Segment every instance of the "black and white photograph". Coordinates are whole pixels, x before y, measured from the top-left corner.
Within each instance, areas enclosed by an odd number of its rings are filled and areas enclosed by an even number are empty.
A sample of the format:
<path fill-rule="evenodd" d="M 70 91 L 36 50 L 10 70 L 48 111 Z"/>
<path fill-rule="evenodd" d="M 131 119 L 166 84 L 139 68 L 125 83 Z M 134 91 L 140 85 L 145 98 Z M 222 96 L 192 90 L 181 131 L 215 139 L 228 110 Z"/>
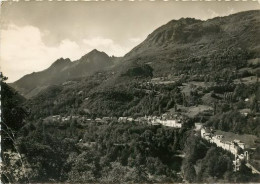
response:
<path fill-rule="evenodd" d="M 0 132 L 1 140 L 0 171 L 1 183 L 99 183 L 103 184 L 154 183 L 260 183 L 260 1 L 254 0 L 110 0 L 41 0 L 0 0 L 0 79 L 1 85 L 0 108 Z"/>

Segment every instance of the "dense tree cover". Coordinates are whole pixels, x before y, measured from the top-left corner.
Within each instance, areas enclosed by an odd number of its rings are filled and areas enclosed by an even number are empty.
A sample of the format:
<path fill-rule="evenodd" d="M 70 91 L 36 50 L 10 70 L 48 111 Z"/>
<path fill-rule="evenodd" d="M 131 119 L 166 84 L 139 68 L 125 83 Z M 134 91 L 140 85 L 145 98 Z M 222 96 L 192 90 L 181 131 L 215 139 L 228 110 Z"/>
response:
<path fill-rule="evenodd" d="M 230 131 L 235 133 L 244 134 L 253 134 L 259 136 L 260 128 L 259 121 L 259 116 L 256 115 L 259 114 L 260 110 L 259 104 L 260 96 L 259 89 L 260 91 L 259 83 L 248 85 L 240 84 L 235 87 L 234 90 L 230 96 L 231 100 L 224 99 L 224 101 L 219 101 L 214 104 L 215 115 L 210 118 L 207 122 L 207 126 L 211 126 L 215 128 L 215 129 L 219 129 L 225 131 Z M 239 112 L 244 109 L 248 109 L 247 114 Z M 248 101 L 244 102 L 246 98 Z"/>
<path fill-rule="evenodd" d="M 18 143 L 20 152 L 22 153 L 27 161 L 28 165 L 27 173 L 31 182 L 36 181 L 46 182 L 55 181 L 86 182 L 118 182 L 122 181 L 147 182 L 151 181 L 156 182 L 176 182 L 182 180 L 176 173 L 180 171 L 181 159 L 175 155 L 182 149 L 185 141 L 185 129 L 180 130 L 171 128 L 151 126 L 152 125 L 121 123 L 113 122 L 109 124 L 97 124 L 94 122 L 84 123 L 80 123 L 76 121 L 67 122 L 62 128 L 59 122 L 48 122 L 40 121 L 37 123 L 27 123 L 20 131 Z"/>
<path fill-rule="evenodd" d="M 257 176 L 251 174 L 251 171 L 243 165 L 241 169 L 238 173 L 234 173 L 232 162 L 234 156 L 227 152 L 208 143 L 195 135 L 192 130 L 184 129 L 178 129 L 135 123 L 122 123 L 114 122 L 108 123 L 86 122 L 79 122 L 74 120 L 61 123 L 53 121 L 39 121 L 36 123 L 27 123 L 19 132 L 18 137 L 19 152 L 23 155 L 23 159 L 26 164 L 26 175 L 30 182 L 50 182 L 54 181 L 71 182 L 102 182 L 106 183 L 139 182 L 180 182 L 183 180 L 193 182 L 236 182 L 257 181 Z M 182 151 L 185 155 L 184 158 L 178 157 Z"/>
<path fill-rule="evenodd" d="M 21 181 L 27 181 L 23 168 L 23 162 L 20 158 L 20 155 L 17 144 L 17 135 L 20 129 L 25 123 L 25 119 L 28 114 L 27 109 L 23 108 L 22 103 L 24 102 L 24 98 L 21 96 L 6 84 L 4 80 L 8 79 L 1 74 L 0 78 L 1 80 L 1 105 L 5 108 L 1 108 L 1 139 L 1 182 L 15 182 L 18 178 Z"/>
<path fill-rule="evenodd" d="M 35 119 L 57 114 L 66 115 L 74 114 L 91 115 L 91 117 L 114 116 L 143 116 L 151 114 L 158 115 L 173 107 L 177 103 L 182 103 L 183 97 L 178 87 L 178 83 L 170 86 L 163 86 L 143 85 L 149 80 L 144 78 L 143 82 L 135 79 L 128 83 L 121 83 L 113 87 L 104 90 L 98 88 L 101 81 L 105 80 L 105 74 L 102 75 L 97 75 L 96 77 L 90 78 L 83 82 L 75 82 L 74 84 L 66 86 L 53 86 L 44 91 L 35 98 L 27 101 L 26 104 L 31 110 L 30 119 Z"/>
<path fill-rule="evenodd" d="M 234 71 L 246 66 L 247 66 L 247 59 L 251 58 L 252 54 L 245 50 L 240 48 L 234 48 L 224 48 L 217 50 L 212 51 L 206 55 L 202 55 L 184 58 L 179 60 L 178 62 L 174 62 L 172 67 L 169 67 L 173 70 L 172 73 L 177 73 L 189 75 L 194 75 L 198 74 L 200 75 L 204 73 L 207 74 L 212 74 L 200 79 L 207 81 L 214 81 L 219 82 L 220 79 L 227 81 L 227 79 L 231 78 L 235 79 Z"/>
<path fill-rule="evenodd" d="M 121 76 L 137 77 L 152 77 L 153 75 L 152 71 L 154 70 L 150 67 L 151 66 L 144 64 L 145 65 L 140 65 L 134 64 L 138 66 L 133 66 L 129 68 L 126 72 L 121 74 Z"/>
<path fill-rule="evenodd" d="M 260 136 L 260 126 L 259 124 L 260 120 L 259 118 L 255 118 L 248 116 L 247 117 L 243 115 L 237 111 L 228 111 L 228 112 L 221 114 L 216 115 L 210 118 L 210 119 L 207 123 L 208 126 L 211 126 L 215 128 L 216 129 L 222 130 L 227 132 L 229 131 L 240 134 L 253 134 L 259 136 Z"/>
<path fill-rule="evenodd" d="M 7 131 L 12 130 L 11 136 L 13 132 L 14 133 L 16 134 L 16 133 L 24 124 L 25 123 L 24 120 L 28 113 L 23 107 L 22 104 L 24 102 L 24 98 L 21 96 L 11 88 L 4 82 L 1 82 L 1 102 L 4 107 L 2 110 L 2 126 L 6 132 Z"/>

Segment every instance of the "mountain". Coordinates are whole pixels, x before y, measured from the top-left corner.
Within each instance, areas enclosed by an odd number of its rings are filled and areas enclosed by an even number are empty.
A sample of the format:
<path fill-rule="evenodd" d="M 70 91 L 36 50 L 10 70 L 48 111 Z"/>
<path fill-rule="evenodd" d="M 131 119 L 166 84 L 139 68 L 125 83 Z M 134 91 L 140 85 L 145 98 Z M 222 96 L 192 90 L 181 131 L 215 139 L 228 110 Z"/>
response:
<path fill-rule="evenodd" d="M 113 70 L 116 74 L 100 86 L 101 89 L 108 87 L 108 88 L 127 83 L 136 78 L 145 76 L 149 78 L 169 78 L 166 80 L 177 80 L 182 75 L 189 77 L 199 78 L 203 79 L 207 78 L 216 79 L 221 75 L 221 70 L 229 70 L 232 72 L 246 65 L 248 59 L 260 58 L 260 38 L 258 35 L 260 31 L 260 10 L 250 11 L 242 12 L 223 17 L 218 17 L 204 21 L 191 18 L 182 18 L 178 20 L 173 20 L 153 31 L 142 43 L 138 45 L 128 53 L 121 59 L 121 65 L 117 65 Z"/>
<path fill-rule="evenodd" d="M 34 96 L 47 87 L 54 84 L 58 84 L 69 80 L 73 78 L 78 78 L 90 75 L 99 70 L 108 69 L 117 62 L 117 66 L 111 70 L 116 74 L 108 81 L 100 87 L 117 85 L 121 82 L 130 81 L 126 78 L 129 74 L 133 77 L 141 73 L 141 75 L 151 73 L 142 69 L 151 67 L 152 71 L 152 77 L 177 76 L 181 74 L 192 74 L 192 75 L 204 73 L 209 75 L 212 71 L 221 70 L 227 67 L 231 68 L 235 66 L 238 67 L 243 62 L 240 57 L 233 63 L 229 62 L 238 56 L 258 58 L 260 51 L 259 43 L 260 39 L 258 35 L 260 30 L 259 25 L 260 15 L 259 10 L 253 10 L 239 13 L 224 17 L 218 17 L 204 21 L 191 18 L 182 18 L 178 20 L 173 20 L 155 30 L 140 44 L 133 49 L 122 58 L 110 57 L 104 53 L 94 50 L 79 59 L 79 60 L 72 62 L 68 59 L 59 59 L 50 67 L 44 71 L 30 74 L 25 76 L 11 85 L 23 95 L 27 97 Z M 203 69 L 201 69 L 200 65 L 203 65 Z"/>
<path fill-rule="evenodd" d="M 107 68 L 113 65 L 113 60 L 118 59 L 114 57 L 110 57 L 105 53 L 99 51 L 95 49 L 80 58 L 80 59 L 73 62 L 69 59 L 61 58 L 57 60 L 47 69 L 40 72 L 34 72 L 30 74 L 26 75 L 17 81 L 11 84 L 10 85 L 18 91 L 24 96 L 28 98 L 37 95 L 41 91 L 51 85 L 60 84 L 68 80 L 90 75 L 97 71 Z"/>
<path fill-rule="evenodd" d="M 206 49 L 214 48 L 218 48 L 225 41 L 229 42 L 229 47 L 235 46 L 240 47 L 244 47 L 256 51 L 260 51 L 259 43 L 260 39 L 259 37 L 253 37 L 258 33 L 259 29 L 259 10 L 243 12 L 224 17 L 218 17 L 204 21 L 191 18 L 182 18 L 178 20 L 173 20 L 164 25 L 160 27 L 150 34 L 148 36 L 145 40 L 126 55 L 127 56 L 134 57 L 154 54 L 155 55 L 160 54 L 159 51 L 167 52 L 171 52 L 181 46 L 181 48 L 189 47 L 194 45 L 198 45 L 200 46 L 199 50 L 203 49 L 203 45 L 207 44 L 208 48 Z"/>
<path fill-rule="evenodd" d="M 155 70 L 155 75 L 160 70 L 167 72 L 173 65 L 173 63 L 180 62 L 185 62 L 184 60 L 191 58 L 207 58 L 211 55 L 215 57 L 222 54 L 222 53 L 232 49 L 237 51 L 240 49 L 255 54 L 255 57 L 259 57 L 260 51 L 259 43 L 260 43 L 259 31 L 260 13 L 258 9 L 253 11 L 243 12 L 224 17 L 218 17 L 204 21 L 188 18 L 182 18 L 178 20 L 173 20 L 155 30 L 140 44 L 128 53 L 125 57 L 126 60 L 138 60 L 143 63 L 149 63 Z M 206 62 L 212 62 L 211 60 Z"/>
<path fill-rule="evenodd" d="M 148 36 L 146 40 L 137 46 L 122 58 L 116 66 L 107 70 L 85 77 L 80 80 L 69 85 L 58 85 L 44 90 L 32 100 L 28 103 L 34 107 L 37 116 L 46 116 L 50 114 L 72 113 L 84 113 L 86 111 L 96 116 L 143 116 L 147 114 L 160 114 L 179 104 L 187 106 L 198 105 L 211 105 L 223 99 L 224 93 L 236 93 L 236 87 L 240 89 L 238 83 L 245 77 L 250 77 L 244 81 L 253 80 L 245 83 L 249 89 L 255 89 L 249 85 L 254 85 L 259 75 L 259 64 L 253 65 L 248 62 L 259 58 L 260 52 L 259 48 L 260 16 L 260 11 L 247 11 L 224 17 L 219 17 L 205 21 L 197 20 L 189 18 L 171 21 L 165 25 L 157 29 Z M 47 106 L 50 110 L 41 114 L 42 105 Z M 244 93 L 250 96 L 254 90 Z M 211 94 L 215 91 L 219 96 Z M 80 59 L 84 60 L 84 56 Z M 66 105 L 66 109 L 62 108 Z M 245 98 L 245 96 L 239 98 Z"/>

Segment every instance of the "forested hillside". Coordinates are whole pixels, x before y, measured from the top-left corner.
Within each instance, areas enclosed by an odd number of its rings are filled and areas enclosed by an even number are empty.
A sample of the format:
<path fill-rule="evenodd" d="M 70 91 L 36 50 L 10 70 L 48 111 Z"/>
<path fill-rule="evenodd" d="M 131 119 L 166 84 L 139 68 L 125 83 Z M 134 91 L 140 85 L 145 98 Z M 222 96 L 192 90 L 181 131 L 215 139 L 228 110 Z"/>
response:
<path fill-rule="evenodd" d="M 159 115 L 172 109 L 177 110 L 177 106 L 181 106 L 183 113 L 188 112 L 195 107 L 200 105 L 213 108 L 213 116 L 209 120 L 198 111 L 192 118 L 199 119 L 222 130 L 258 134 L 259 127 L 258 123 L 259 103 L 259 79 L 258 42 L 257 32 L 259 31 L 259 24 L 256 24 L 259 19 L 259 11 L 241 12 L 227 17 L 216 18 L 206 21 L 183 19 L 172 21 L 153 32 L 147 39 L 123 58 L 124 63 L 106 71 L 100 71 L 89 77 L 70 81 L 66 84 L 53 86 L 43 91 L 36 97 L 27 102 L 32 107 L 32 118 L 46 117 L 50 115 L 62 114 L 69 115 L 75 113 L 87 114 L 91 117 L 116 116 L 132 116 Z M 155 42 L 155 37 L 164 38 L 165 30 L 171 29 L 176 30 L 180 25 L 184 30 L 173 34 L 182 34 L 187 30 L 197 31 L 197 26 L 201 25 L 201 33 L 185 42 L 175 40 L 174 36 L 169 38 L 171 43 L 160 52 L 163 42 L 167 46 L 168 40 Z M 250 112 L 248 117 L 238 116 L 232 116 L 231 119 L 241 117 L 239 121 L 235 120 L 235 124 L 219 126 L 219 116 L 224 113 L 229 114 L 239 113 L 245 109 Z M 220 30 L 216 33 L 207 27 L 209 26 L 218 26 Z M 204 46 L 199 46 L 198 38 L 203 41 Z M 141 53 L 135 55 L 136 50 Z M 237 35 L 243 32 L 242 37 Z M 229 26 L 233 26 L 232 31 Z M 257 39 L 252 40 L 253 36 Z M 248 35 L 248 39 L 244 38 Z M 178 47 L 186 44 L 186 46 Z"/>
<path fill-rule="evenodd" d="M 27 114 L 24 126 L 20 127 L 15 139 L 27 172 L 20 173 L 22 178 L 31 182 L 102 182 L 107 183 L 140 182 L 259 182 L 259 175 L 253 173 L 243 162 L 240 171 L 234 172 L 232 154 L 201 138 L 200 134 L 194 130 L 196 122 L 210 129 L 241 135 L 251 135 L 254 147 L 250 151 L 250 156 L 255 167 L 259 168 L 260 132 L 260 87 L 259 83 L 260 71 L 260 52 L 259 48 L 260 16 L 260 11 L 249 11 L 203 21 L 188 18 L 177 20 L 173 20 L 152 32 L 145 41 L 117 61 L 115 65 L 110 65 L 110 57 L 97 51 L 82 57 L 78 62 L 101 62 L 105 68 L 82 66 L 78 69 L 71 67 L 77 64 L 68 60 L 58 60 L 47 71 L 54 67 L 57 69 L 54 73 L 68 70 L 75 72 L 75 77 L 71 78 L 60 75 L 55 76 L 55 83 L 49 83 L 45 80 L 41 83 L 37 80 L 37 87 L 29 90 L 37 90 L 37 94 L 21 103 Z M 182 126 L 177 128 L 144 122 L 141 118 L 158 117 L 162 119 L 164 115 L 180 118 Z M 130 120 L 122 122 L 119 117 Z M 60 76 L 63 81 L 56 82 Z M 99 59 L 95 60 L 96 53 Z"/>

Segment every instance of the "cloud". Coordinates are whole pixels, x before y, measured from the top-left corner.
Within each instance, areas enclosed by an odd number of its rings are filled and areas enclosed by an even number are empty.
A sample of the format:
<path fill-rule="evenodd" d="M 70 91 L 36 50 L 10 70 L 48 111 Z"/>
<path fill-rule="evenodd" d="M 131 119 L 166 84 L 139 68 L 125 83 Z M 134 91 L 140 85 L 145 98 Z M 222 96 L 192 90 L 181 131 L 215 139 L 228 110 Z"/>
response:
<path fill-rule="evenodd" d="M 221 16 L 225 16 L 235 13 L 235 12 L 234 8 L 232 8 L 228 7 L 227 11 L 226 11 L 223 13 L 218 13 L 212 10 L 213 9 L 208 9 L 209 17 L 210 18 L 218 17 Z"/>
<path fill-rule="evenodd" d="M 75 42 L 66 39 L 61 41 L 57 47 L 49 47 L 45 45 L 42 39 L 42 34 L 38 28 L 31 26 L 27 26 L 19 27 L 11 23 L 5 30 L 1 30 L 1 46 L 0 50 L 1 58 L 1 69 L 5 75 L 9 77 L 9 82 L 16 80 L 22 76 L 29 73 L 42 70 L 48 67 L 57 59 L 61 57 L 67 58 L 76 59 L 83 55 L 84 51 L 80 49 L 80 46 Z"/>
<path fill-rule="evenodd" d="M 109 55 L 122 56 L 128 52 L 129 50 L 129 48 L 121 46 L 121 45 L 114 43 L 115 42 L 111 39 L 99 37 L 94 37 L 96 38 L 84 39 L 83 38 L 83 43 L 84 43 L 86 48 L 96 48 L 98 50 L 106 52 Z"/>
<path fill-rule="evenodd" d="M 13 24 L 9 24 L 5 29 L 1 30 L 1 45 L 0 49 L 1 69 L 5 75 L 9 77 L 8 82 L 12 82 L 29 73 L 36 71 L 40 71 L 48 67 L 56 60 L 61 57 L 65 58 L 69 58 L 73 61 L 79 59 L 81 56 L 94 49 L 97 49 L 105 52 L 109 55 L 122 56 L 131 49 L 130 48 L 121 46 L 110 39 L 100 37 L 96 37 L 85 39 L 80 43 L 66 39 L 62 40 L 58 45 L 54 46 L 48 46 L 44 43 L 43 38 L 47 32 L 41 32 L 39 28 L 32 26 L 24 26 L 20 27 Z"/>
<path fill-rule="evenodd" d="M 135 43 L 139 43 L 143 40 L 140 38 L 130 38 L 129 41 Z"/>

